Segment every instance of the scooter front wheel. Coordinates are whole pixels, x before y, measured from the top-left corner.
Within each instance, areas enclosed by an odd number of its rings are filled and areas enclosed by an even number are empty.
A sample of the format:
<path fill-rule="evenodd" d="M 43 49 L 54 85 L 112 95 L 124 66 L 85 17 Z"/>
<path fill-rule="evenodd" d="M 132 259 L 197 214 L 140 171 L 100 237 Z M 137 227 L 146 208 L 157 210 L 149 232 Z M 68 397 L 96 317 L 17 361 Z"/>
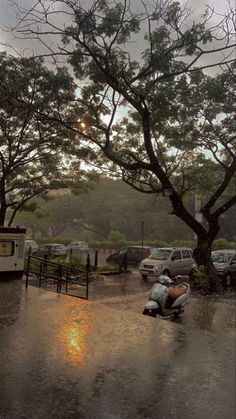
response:
<path fill-rule="evenodd" d="M 145 308 L 143 311 L 143 315 L 144 315 L 156 318 L 157 317 L 157 313 L 153 312 L 155 311 L 150 309 Z"/>

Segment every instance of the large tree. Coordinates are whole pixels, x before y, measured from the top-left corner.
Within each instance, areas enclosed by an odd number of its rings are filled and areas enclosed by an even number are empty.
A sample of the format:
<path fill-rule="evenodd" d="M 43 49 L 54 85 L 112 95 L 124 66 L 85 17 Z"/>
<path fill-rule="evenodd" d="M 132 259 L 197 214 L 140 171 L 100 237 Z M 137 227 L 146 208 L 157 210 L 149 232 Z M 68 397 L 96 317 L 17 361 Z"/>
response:
<path fill-rule="evenodd" d="M 219 16 L 209 9 L 199 18 L 192 16 L 187 7 L 181 8 L 179 2 L 165 1 L 141 2 L 137 5 L 125 0 L 121 2 L 102 0 L 92 2 L 91 6 L 79 0 L 65 0 L 48 2 L 41 0 L 29 11 L 18 9 L 21 21 L 17 27 L 19 36 L 36 38 L 45 48 L 47 37 L 62 36 L 62 44 L 48 45 L 47 54 L 55 59 L 58 55 L 67 57 L 74 70 L 76 77 L 87 81 L 81 92 L 77 107 L 78 129 L 81 140 L 97 148 L 121 171 L 124 181 L 140 191 L 154 193 L 163 192 L 168 195 L 174 214 L 185 222 L 199 238 L 193 255 L 199 265 L 205 265 L 210 274 L 213 268 L 211 261 L 211 249 L 212 243 L 219 231 L 219 217 L 236 202 L 235 191 L 229 195 L 228 190 L 232 186 L 236 168 L 234 122 L 235 100 L 234 80 L 235 60 L 235 11 L 229 7 L 225 16 Z M 204 183 L 205 169 L 210 164 L 214 169 L 214 183 L 203 199 L 200 210 L 203 220 L 194 216 L 185 205 L 185 193 L 190 190 L 198 191 Z M 217 282 L 214 275 L 210 275 L 211 289 L 216 289 Z M 67 27 L 58 15 L 64 13 L 66 22 L 70 21 Z M 69 120 L 63 122 L 74 129 Z M 222 201 L 223 194 L 226 198 Z"/>
<path fill-rule="evenodd" d="M 61 68 L 54 72 L 47 69 L 40 60 L 15 58 L 3 52 L 0 55 L 0 226 L 7 222 L 10 226 L 18 210 L 22 208 L 34 196 L 47 193 L 51 189 L 55 189 L 66 185 L 71 178 L 71 167 L 66 156 L 71 151 L 70 131 L 63 128 L 59 122 L 60 114 L 68 114 L 68 105 L 74 97 L 74 82 L 65 69 Z"/>

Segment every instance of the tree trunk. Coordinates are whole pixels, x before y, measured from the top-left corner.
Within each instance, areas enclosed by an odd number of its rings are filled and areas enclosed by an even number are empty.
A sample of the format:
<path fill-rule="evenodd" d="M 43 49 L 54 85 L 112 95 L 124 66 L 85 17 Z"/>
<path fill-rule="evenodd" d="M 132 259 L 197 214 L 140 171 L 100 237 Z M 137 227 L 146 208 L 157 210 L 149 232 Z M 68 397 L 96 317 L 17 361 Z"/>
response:
<path fill-rule="evenodd" d="M 1 203 L 0 208 L 0 226 L 4 226 L 6 215 L 6 210 L 7 210 L 6 206 Z"/>
<path fill-rule="evenodd" d="M 3 177 L 0 180 L 0 226 L 4 226 L 5 222 L 6 215 L 7 209 L 6 199 L 5 190 L 5 185 Z"/>
<path fill-rule="evenodd" d="M 209 236 L 201 237 L 198 236 L 197 246 L 194 250 L 193 255 L 196 262 L 198 266 L 204 266 L 206 270 L 207 276 L 208 274 L 210 292 L 220 292 L 222 291 L 222 287 L 215 268 L 211 258 L 211 255 L 213 239 L 209 239 Z"/>
<path fill-rule="evenodd" d="M 181 219 L 194 231 L 198 238 L 197 245 L 193 253 L 194 258 L 198 266 L 204 266 L 208 277 L 209 283 L 210 292 L 220 292 L 222 289 L 217 273 L 211 258 L 212 245 L 214 240 L 217 236 L 219 229 L 218 218 L 208 212 L 203 214 L 207 222 L 207 227 L 202 224 L 195 219 L 188 211 L 185 207 L 181 199 L 177 193 L 174 191 L 170 196 L 170 200 L 172 204 L 174 214 Z"/>
<path fill-rule="evenodd" d="M 198 235 L 198 239 L 196 248 L 194 250 L 194 258 L 196 262 L 198 265 L 199 266 L 201 265 L 208 266 L 209 262 L 211 258 L 211 244 L 210 247 L 206 237 L 199 237 Z"/>

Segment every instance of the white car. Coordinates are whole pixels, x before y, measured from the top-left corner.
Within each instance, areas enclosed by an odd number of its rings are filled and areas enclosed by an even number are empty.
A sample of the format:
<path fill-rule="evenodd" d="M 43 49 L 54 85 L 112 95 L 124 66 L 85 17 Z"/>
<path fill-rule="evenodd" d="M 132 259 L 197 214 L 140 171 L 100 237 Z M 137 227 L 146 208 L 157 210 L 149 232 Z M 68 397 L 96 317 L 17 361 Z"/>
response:
<path fill-rule="evenodd" d="M 158 276 L 164 274 L 168 276 L 185 275 L 190 275 L 195 265 L 192 249 L 188 248 L 175 248 L 160 248 L 153 250 L 150 256 L 142 261 L 139 268 L 140 273 L 143 279 L 146 279 L 148 275 L 153 275 Z"/>
<path fill-rule="evenodd" d="M 79 242 L 74 242 L 70 243 L 67 247 L 67 253 L 70 254 L 70 253 L 74 254 L 82 252 L 87 252 L 89 251 L 89 247 L 87 243 L 83 241 L 77 241 Z"/>
<path fill-rule="evenodd" d="M 25 252 L 28 253 L 32 254 L 32 255 L 39 249 L 39 245 L 35 242 L 37 241 L 31 240 L 25 240 Z"/>

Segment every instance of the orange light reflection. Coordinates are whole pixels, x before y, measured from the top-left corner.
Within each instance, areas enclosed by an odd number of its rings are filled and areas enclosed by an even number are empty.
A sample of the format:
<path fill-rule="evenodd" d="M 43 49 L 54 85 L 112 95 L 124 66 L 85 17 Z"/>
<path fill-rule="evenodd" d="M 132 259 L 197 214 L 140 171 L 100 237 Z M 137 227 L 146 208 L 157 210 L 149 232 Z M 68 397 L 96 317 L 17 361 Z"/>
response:
<path fill-rule="evenodd" d="M 71 308 L 69 303 L 66 317 L 63 322 L 61 326 L 60 335 L 60 339 L 62 344 L 65 351 L 65 357 L 70 363 L 75 364 L 84 365 L 86 355 L 89 351 L 87 341 L 92 329 L 92 325 L 94 322 L 94 316 L 92 312 L 88 312 L 88 307 L 84 306 L 82 309 L 73 305 Z"/>

